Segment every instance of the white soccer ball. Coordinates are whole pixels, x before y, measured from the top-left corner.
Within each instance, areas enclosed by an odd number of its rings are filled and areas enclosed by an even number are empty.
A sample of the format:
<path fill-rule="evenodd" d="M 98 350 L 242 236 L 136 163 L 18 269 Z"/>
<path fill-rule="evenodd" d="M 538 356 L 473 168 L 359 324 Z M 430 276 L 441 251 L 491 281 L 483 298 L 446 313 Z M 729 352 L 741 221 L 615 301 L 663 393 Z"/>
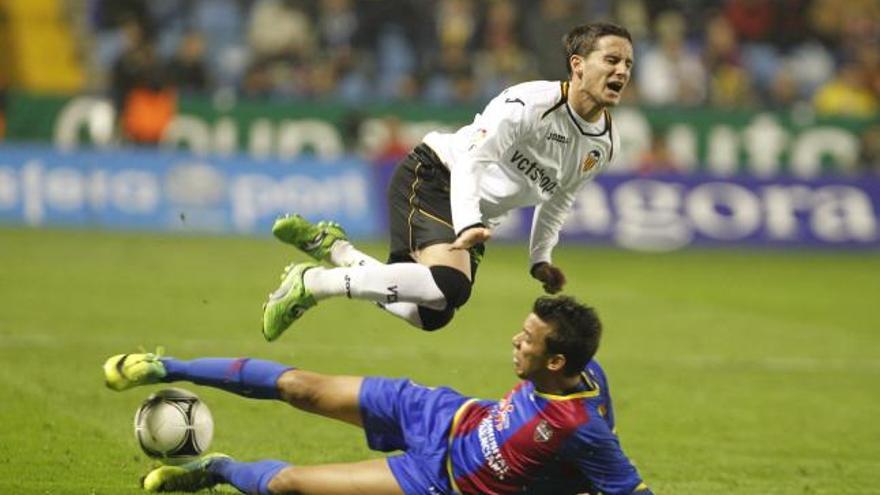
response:
<path fill-rule="evenodd" d="M 142 450 L 149 456 L 169 464 L 175 464 L 185 462 L 199 456 L 209 447 L 213 437 L 213 418 L 206 404 L 196 395 L 186 390 L 177 388 L 169 388 L 157 392 L 149 396 L 137 410 L 134 419 L 135 436 Z"/>

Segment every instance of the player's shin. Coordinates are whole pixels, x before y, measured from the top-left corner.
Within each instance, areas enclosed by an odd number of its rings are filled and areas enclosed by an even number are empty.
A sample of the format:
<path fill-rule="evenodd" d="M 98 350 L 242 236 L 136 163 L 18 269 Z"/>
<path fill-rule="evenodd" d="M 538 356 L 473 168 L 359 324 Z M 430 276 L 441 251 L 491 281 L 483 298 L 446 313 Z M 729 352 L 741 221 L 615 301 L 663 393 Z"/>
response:
<path fill-rule="evenodd" d="M 277 386 L 278 378 L 292 367 L 269 361 L 247 358 L 203 358 L 186 361 L 179 360 L 172 358 L 161 358 L 167 372 L 163 380 L 167 382 L 178 381 L 187 381 L 197 384 L 217 388 L 249 398 L 280 400 L 280 393 Z"/>
<path fill-rule="evenodd" d="M 276 475 L 291 464 L 275 460 L 266 460 L 248 463 L 236 461 L 230 458 L 221 458 L 212 461 L 207 467 L 208 471 L 218 476 L 244 493 L 266 495 L 273 493 L 269 489 L 269 484 Z"/>
<path fill-rule="evenodd" d="M 344 296 L 350 298 L 367 300 L 387 305 L 402 302 L 414 303 L 437 310 L 444 310 L 447 305 L 445 296 L 435 282 L 431 271 L 428 267 L 414 263 L 399 263 L 399 264 L 328 269 L 316 268 L 306 271 L 304 275 L 304 283 L 308 291 L 318 300 L 334 296 Z"/>
<path fill-rule="evenodd" d="M 382 265 L 383 263 L 357 249 L 353 244 L 346 240 L 339 240 L 333 244 L 330 250 L 330 262 L 335 266 L 340 267 L 363 266 L 375 266 Z"/>

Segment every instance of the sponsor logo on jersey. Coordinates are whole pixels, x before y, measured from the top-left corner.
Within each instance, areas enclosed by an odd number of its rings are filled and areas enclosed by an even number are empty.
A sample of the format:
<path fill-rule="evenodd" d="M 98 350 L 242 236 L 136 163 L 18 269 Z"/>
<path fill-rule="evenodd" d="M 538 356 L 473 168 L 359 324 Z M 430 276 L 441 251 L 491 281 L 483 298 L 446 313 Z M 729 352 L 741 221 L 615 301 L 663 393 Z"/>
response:
<path fill-rule="evenodd" d="M 551 427 L 546 420 L 541 420 L 536 427 L 533 434 L 533 441 L 540 443 L 544 443 L 548 441 L 552 438 L 554 431 Z"/>
<path fill-rule="evenodd" d="M 601 158 L 601 152 L 595 149 L 590 151 L 584 159 L 581 168 L 582 172 L 586 172 L 590 170 L 595 167 Z"/>
<path fill-rule="evenodd" d="M 478 427 L 478 437 L 482 453 L 485 459 L 487 464 L 496 478 L 503 481 L 511 469 L 502 455 L 496 439 L 492 424 L 492 419 L 488 416 L 483 418 Z"/>
<path fill-rule="evenodd" d="M 514 405 L 505 398 L 501 400 L 495 409 L 493 416 L 494 426 L 497 431 L 501 431 L 508 428 L 510 424 L 509 414 L 514 411 Z"/>
<path fill-rule="evenodd" d="M 523 106 L 525 106 L 525 103 L 519 98 L 506 98 L 505 103 L 518 103 L 522 105 Z"/>
<path fill-rule="evenodd" d="M 522 153 L 518 150 L 514 150 L 510 162 L 530 180 L 536 184 L 545 193 L 550 194 L 554 193 L 558 183 L 546 173 L 544 168 L 538 165 L 537 161 L 530 160 Z"/>
<path fill-rule="evenodd" d="M 571 142 L 571 138 L 568 137 L 561 134 L 550 131 L 546 136 L 546 140 L 552 141 L 563 144 L 567 144 Z"/>

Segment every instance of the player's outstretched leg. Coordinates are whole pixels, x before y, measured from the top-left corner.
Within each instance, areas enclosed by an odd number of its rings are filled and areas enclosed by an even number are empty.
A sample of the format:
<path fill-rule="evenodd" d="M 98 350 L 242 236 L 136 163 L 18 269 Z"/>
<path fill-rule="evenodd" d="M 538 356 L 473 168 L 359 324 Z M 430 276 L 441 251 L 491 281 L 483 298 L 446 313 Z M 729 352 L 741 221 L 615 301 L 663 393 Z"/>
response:
<path fill-rule="evenodd" d="M 281 216 L 275 222 L 272 228 L 273 235 L 282 242 L 293 245 L 316 260 L 332 263 L 331 256 L 331 249 L 337 241 L 347 241 L 347 236 L 340 224 L 330 221 L 322 221 L 314 224 L 297 214 Z"/>
<path fill-rule="evenodd" d="M 223 459 L 231 459 L 223 454 L 213 453 L 179 466 L 164 465 L 154 469 L 141 479 L 141 485 L 147 492 L 193 492 L 214 487 L 216 485 L 225 481 L 219 476 L 209 471 L 208 467 L 214 462 Z"/>
<path fill-rule="evenodd" d="M 248 358 L 204 358 L 189 360 L 180 360 L 170 357 L 162 357 L 158 352 L 154 354 L 122 354 L 111 357 L 104 364 L 105 381 L 108 387 L 114 390 L 124 390 L 137 386 L 162 382 L 188 381 L 200 385 L 209 386 L 250 398 L 282 400 L 278 382 L 280 377 L 286 372 L 295 368 L 274 362 Z"/>
<path fill-rule="evenodd" d="M 268 341 L 272 341 L 276 339 L 296 320 L 301 317 L 304 312 L 318 303 L 310 291 L 305 288 L 304 275 L 308 270 L 318 267 L 315 263 L 289 264 L 282 275 L 281 285 L 270 295 L 268 300 L 264 305 L 262 329 L 264 338 Z"/>
<path fill-rule="evenodd" d="M 156 383 L 162 380 L 167 374 L 164 366 L 161 361 L 162 350 L 161 346 L 155 353 L 143 353 L 121 354 L 110 357 L 104 362 L 103 369 L 106 386 L 112 390 L 121 391 L 137 386 Z"/>
<path fill-rule="evenodd" d="M 212 487 L 220 483 L 229 483 L 243 493 L 265 495 L 280 493 L 314 493 L 339 494 L 366 493 L 380 495 L 404 495 L 386 460 L 380 459 L 351 463 L 299 467 L 275 460 L 266 460 L 255 462 L 240 462 L 222 454 L 211 454 L 199 460 L 180 466 L 164 466 L 154 469 L 143 478 L 142 485 L 148 492 L 165 492 L 176 491 L 191 492 Z"/>
<path fill-rule="evenodd" d="M 333 272 L 319 277 L 314 270 L 304 277 L 303 283 L 316 300 L 333 295 L 341 295 L 344 287 L 346 296 L 354 298 L 363 298 L 373 301 L 382 309 L 423 330 L 431 331 L 444 327 L 454 316 L 454 308 L 437 302 L 437 293 L 412 294 L 408 287 L 412 287 L 412 270 L 393 268 L 389 274 L 384 268 L 385 264 L 356 248 L 348 239 L 342 227 L 337 222 L 323 221 L 314 224 L 297 214 L 289 214 L 278 218 L 273 226 L 273 234 L 281 241 L 294 246 L 315 259 L 328 262 L 337 267 L 347 268 L 360 267 L 371 268 L 368 278 L 370 287 L 361 287 L 359 272 L 346 277 L 343 272 Z M 427 285 L 417 290 L 430 289 L 437 280 L 426 279 L 423 274 L 417 274 L 423 281 L 418 283 Z M 399 291 L 388 294 L 376 293 L 377 289 L 383 291 L 395 285 Z M 453 284 L 452 291 L 458 291 L 463 284 Z M 268 328 L 273 328 L 277 325 L 270 317 Z M 441 289 L 448 292 L 450 284 L 446 283 Z M 317 284 L 309 286 L 308 277 Z M 266 328 L 266 315 L 264 311 L 264 328 Z M 444 277 L 443 281 L 448 282 L 449 277 Z M 383 275 L 392 275 L 390 279 Z M 389 299 L 397 299 L 392 303 Z"/>
<path fill-rule="evenodd" d="M 269 484 L 279 472 L 290 465 L 281 461 L 269 460 L 247 463 L 239 462 L 224 454 L 214 453 L 180 466 L 162 466 L 149 472 L 142 480 L 142 487 L 149 492 L 193 492 L 212 487 L 220 483 L 230 483 L 245 494 L 270 494 Z"/>
<path fill-rule="evenodd" d="M 117 376 L 116 365 L 122 356 L 129 356 L 124 360 L 131 368 L 134 363 L 150 363 L 150 369 L 158 370 L 149 380 L 129 381 L 126 387 L 110 387 L 119 390 L 149 383 L 168 383 L 182 381 L 215 388 L 249 398 L 283 401 L 301 410 L 345 422 L 357 426 L 362 426 L 360 395 L 363 377 L 328 375 L 303 370 L 276 362 L 251 358 L 228 358 L 214 357 L 183 360 L 165 356 L 157 358 L 152 354 L 130 354 L 113 356 L 105 364 L 105 380 L 111 383 L 110 376 Z"/>
<path fill-rule="evenodd" d="M 168 383 L 183 381 L 215 388 L 249 398 L 258 399 L 281 400 L 301 410 L 346 422 L 361 427 L 362 421 L 359 400 L 363 377 L 328 375 L 302 370 L 276 362 L 251 358 L 230 358 L 214 357 L 183 360 L 165 356 L 157 357 L 153 354 L 130 354 L 113 356 L 104 365 L 105 379 L 108 383 L 114 383 L 112 378 L 118 376 L 117 363 L 125 361 L 129 368 L 140 369 L 149 365 L 149 370 L 157 370 L 143 375 L 151 378 L 134 380 L 126 378 L 125 386 L 111 386 L 115 391 L 151 383 Z M 129 356 L 121 361 L 122 356 Z"/>

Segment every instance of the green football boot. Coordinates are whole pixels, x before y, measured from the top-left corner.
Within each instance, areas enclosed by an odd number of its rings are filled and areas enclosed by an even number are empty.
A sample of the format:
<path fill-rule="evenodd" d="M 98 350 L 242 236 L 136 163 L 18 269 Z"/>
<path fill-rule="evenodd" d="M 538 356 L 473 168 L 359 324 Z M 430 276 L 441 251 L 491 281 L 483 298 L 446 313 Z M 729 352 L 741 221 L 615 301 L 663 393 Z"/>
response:
<path fill-rule="evenodd" d="M 213 487 L 224 481 L 220 478 L 207 470 L 210 463 L 218 459 L 231 459 L 226 454 L 213 453 L 179 466 L 164 465 L 150 471 L 141 481 L 143 488 L 149 492 L 193 492 Z"/>
<path fill-rule="evenodd" d="M 296 320 L 301 317 L 304 312 L 318 303 L 306 288 L 303 279 L 304 274 L 307 270 L 317 267 L 316 263 L 307 262 L 288 265 L 282 275 L 281 285 L 270 295 L 268 300 L 264 305 L 262 331 L 266 341 L 272 341 L 276 339 Z"/>
<path fill-rule="evenodd" d="M 338 240 L 347 240 L 347 236 L 340 224 L 330 221 L 323 221 L 313 224 L 301 216 L 295 214 L 279 217 L 275 222 L 272 229 L 273 235 L 282 242 L 293 245 L 316 260 L 330 262 L 330 247 Z"/>
<path fill-rule="evenodd" d="M 121 391 L 137 386 L 156 383 L 166 376 L 166 369 L 160 359 L 165 349 L 158 347 L 156 353 L 119 354 L 111 357 L 105 361 L 103 368 L 106 386 L 112 390 Z"/>

